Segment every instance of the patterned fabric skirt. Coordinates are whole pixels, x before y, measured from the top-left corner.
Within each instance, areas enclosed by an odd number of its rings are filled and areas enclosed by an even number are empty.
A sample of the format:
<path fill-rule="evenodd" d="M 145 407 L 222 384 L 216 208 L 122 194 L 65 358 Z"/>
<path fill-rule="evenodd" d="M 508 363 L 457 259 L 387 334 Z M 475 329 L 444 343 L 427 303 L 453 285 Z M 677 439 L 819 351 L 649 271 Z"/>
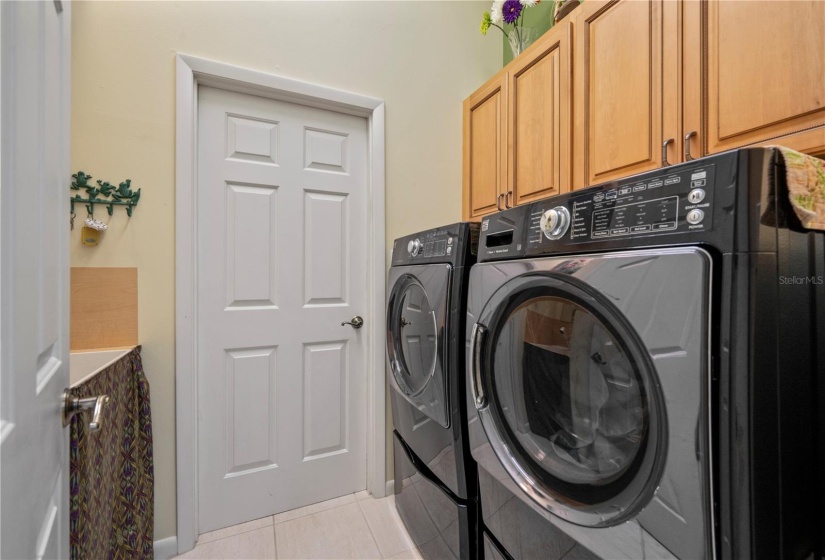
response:
<path fill-rule="evenodd" d="M 143 371 L 139 346 L 132 352 L 71 391 L 72 395 L 81 398 L 106 394 L 111 398 L 102 411 L 100 430 L 91 434 L 88 429 L 89 413 L 75 415 L 70 422 L 70 547 L 72 560 L 153 559 L 153 524 L 154 488 L 151 412 L 149 386 Z"/>

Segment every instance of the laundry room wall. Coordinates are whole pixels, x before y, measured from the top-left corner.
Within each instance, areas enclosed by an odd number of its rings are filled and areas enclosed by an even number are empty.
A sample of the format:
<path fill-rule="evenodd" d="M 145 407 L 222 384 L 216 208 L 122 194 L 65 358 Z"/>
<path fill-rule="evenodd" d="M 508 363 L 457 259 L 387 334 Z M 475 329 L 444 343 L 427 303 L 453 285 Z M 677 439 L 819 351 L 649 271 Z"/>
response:
<path fill-rule="evenodd" d="M 139 275 L 139 336 L 152 395 L 156 486 L 156 540 L 176 535 L 175 444 L 175 53 L 180 52 L 380 98 L 386 101 L 386 236 L 388 256 L 393 238 L 408 233 L 461 219 L 461 101 L 501 67 L 501 42 L 480 36 L 477 23 L 490 2 L 480 2 L 92 2 L 73 2 L 72 49 L 72 168 L 112 182 L 132 178 L 132 187 L 143 189 L 140 203 L 130 220 L 121 208 L 111 219 L 99 247 L 81 246 L 78 228 L 72 233 L 71 266 L 137 267 Z"/>

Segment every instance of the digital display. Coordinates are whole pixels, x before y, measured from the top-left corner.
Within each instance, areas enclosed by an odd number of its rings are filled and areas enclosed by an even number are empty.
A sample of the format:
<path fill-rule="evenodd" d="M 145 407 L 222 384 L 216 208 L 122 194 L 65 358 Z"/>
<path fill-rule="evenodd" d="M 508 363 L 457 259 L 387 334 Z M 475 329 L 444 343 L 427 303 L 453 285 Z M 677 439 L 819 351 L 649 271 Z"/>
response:
<path fill-rule="evenodd" d="M 422 257 L 438 257 L 447 255 L 447 250 L 448 240 L 438 240 L 436 241 L 429 241 L 424 244 L 424 248 L 422 253 Z"/>
<path fill-rule="evenodd" d="M 591 234 L 593 238 L 627 235 L 655 231 L 675 230 L 677 226 L 679 199 L 678 195 L 651 200 L 646 200 L 636 203 L 614 206 L 592 212 Z"/>

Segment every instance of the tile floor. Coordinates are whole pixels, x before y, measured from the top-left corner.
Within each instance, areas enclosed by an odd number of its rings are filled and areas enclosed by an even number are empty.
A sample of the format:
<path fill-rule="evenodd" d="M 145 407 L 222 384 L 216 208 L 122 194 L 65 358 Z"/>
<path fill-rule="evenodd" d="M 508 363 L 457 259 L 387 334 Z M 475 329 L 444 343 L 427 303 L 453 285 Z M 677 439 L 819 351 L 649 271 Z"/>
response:
<path fill-rule="evenodd" d="M 250 560 L 267 559 L 288 560 L 311 559 L 392 559 L 421 560 L 421 556 L 398 515 L 393 496 L 375 499 L 364 491 L 200 535 L 197 546 L 193 550 L 174 558 L 206 560 Z"/>

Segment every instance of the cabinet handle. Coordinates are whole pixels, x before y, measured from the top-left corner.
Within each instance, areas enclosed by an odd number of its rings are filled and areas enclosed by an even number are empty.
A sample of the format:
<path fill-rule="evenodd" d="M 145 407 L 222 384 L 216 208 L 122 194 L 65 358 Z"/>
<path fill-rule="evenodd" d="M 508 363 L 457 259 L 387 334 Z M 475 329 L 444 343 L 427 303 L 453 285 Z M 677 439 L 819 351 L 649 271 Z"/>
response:
<path fill-rule="evenodd" d="M 503 209 L 501 206 L 501 198 L 505 196 L 504 193 L 501 193 L 497 195 L 496 202 L 496 206 L 499 211 L 502 211 Z"/>
<path fill-rule="evenodd" d="M 513 191 L 511 190 L 505 194 L 504 202 L 505 204 L 505 208 L 512 208 L 512 207 L 509 202 L 511 195 L 513 195 Z"/>
<path fill-rule="evenodd" d="M 662 145 L 662 167 L 666 167 L 671 165 L 667 159 L 667 149 L 668 145 L 674 142 L 673 137 L 664 141 Z"/>
<path fill-rule="evenodd" d="M 692 137 L 697 135 L 697 131 L 691 131 L 685 135 L 684 144 L 684 151 L 685 161 L 691 161 L 695 159 L 691 156 L 690 149 L 690 141 Z"/>

